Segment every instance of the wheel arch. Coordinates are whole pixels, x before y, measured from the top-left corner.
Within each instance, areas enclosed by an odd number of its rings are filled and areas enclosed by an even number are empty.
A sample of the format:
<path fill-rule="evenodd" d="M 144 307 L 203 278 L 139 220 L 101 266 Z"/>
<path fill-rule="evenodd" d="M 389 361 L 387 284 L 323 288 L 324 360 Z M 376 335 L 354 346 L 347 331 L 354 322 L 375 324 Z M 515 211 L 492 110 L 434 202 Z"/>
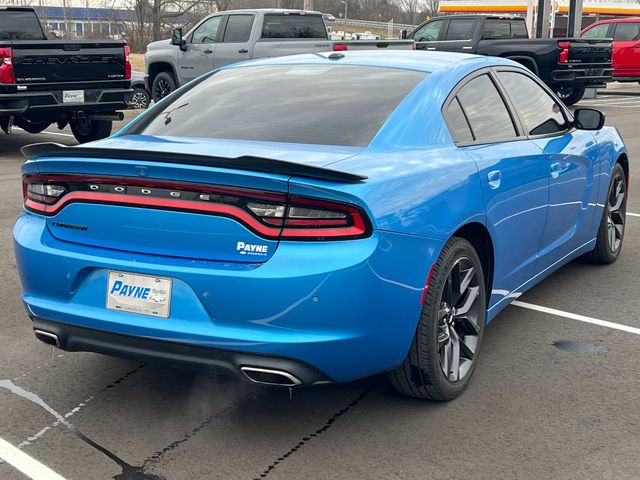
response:
<path fill-rule="evenodd" d="M 506 58 L 514 61 L 528 68 L 533 73 L 537 76 L 539 75 L 539 70 L 536 61 L 532 57 L 524 56 L 508 56 L 504 58 Z"/>
<path fill-rule="evenodd" d="M 484 224 L 473 222 L 460 227 L 453 235 L 453 236 L 465 239 L 473 246 L 481 261 L 485 283 L 486 304 L 489 309 L 491 296 L 494 270 L 494 248 L 492 239 L 490 233 Z"/>
<path fill-rule="evenodd" d="M 627 185 L 627 191 L 629 188 L 629 181 L 630 183 L 629 174 L 629 162 L 627 154 L 623 152 L 618 157 L 615 163 L 619 163 L 622 167 L 625 174 L 625 177 Z"/>
<path fill-rule="evenodd" d="M 162 72 L 166 72 L 171 73 L 176 81 L 177 82 L 177 78 L 175 69 L 171 63 L 164 61 L 159 61 L 150 64 L 148 68 L 148 85 L 149 89 L 151 89 L 156 76 Z"/>

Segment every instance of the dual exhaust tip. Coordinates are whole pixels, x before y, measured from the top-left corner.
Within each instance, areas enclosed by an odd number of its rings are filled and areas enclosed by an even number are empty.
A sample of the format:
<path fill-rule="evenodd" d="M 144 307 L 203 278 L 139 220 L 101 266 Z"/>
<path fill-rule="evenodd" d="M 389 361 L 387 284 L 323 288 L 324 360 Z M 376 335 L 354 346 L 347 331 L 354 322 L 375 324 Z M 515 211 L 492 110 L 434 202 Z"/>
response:
<path fill-rule="evenodd" d="M 250 381 L 257 384 L 266 385 L 286 387 L 295 387 L 304 384 L 299 378 L 285 371 L 258 367 L 243 366 L 239 369 Z M 45 343 L 61 349 L 61 342 L 58 336 L 53 333 L 38 329 L 34 329 L 34 333 L 37 339 Z"/>

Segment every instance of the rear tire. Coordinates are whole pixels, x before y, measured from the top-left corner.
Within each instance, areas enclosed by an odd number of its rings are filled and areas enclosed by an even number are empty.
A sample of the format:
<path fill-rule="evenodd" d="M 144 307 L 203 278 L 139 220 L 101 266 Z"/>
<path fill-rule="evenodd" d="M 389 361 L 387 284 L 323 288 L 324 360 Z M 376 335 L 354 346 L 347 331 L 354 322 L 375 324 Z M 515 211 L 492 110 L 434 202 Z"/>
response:
<path fill-rule="evenodd" d="M 594 250 L 585 255 L 584 259 L 592 263 L 599 264 L 610 264 L 616 261 L 621 251 L 624 237 L 626 221 L 626 209 L 627 199 L 626 178 L 624 170 L 618 162 L 613 169 L 606 203 L 601 220 L 596 239 L 596 244 Z"/>
<path fill-rule="evenodd" d="M 19 117 L 15 119 L 13 124 L 29 133 L 34 134 L 40 133 L 52 124 L 50 121 L 44 121 L 36 122 L 28 120 L 29 119 Z"/>
<path fill-rule="evenodd" d="M 79 143 L 85 143 L 106 138 L 111 134 L 113 121 L 103 120 L 77 119 L 69 122 L 70 127 L 74 136 Z"/>
<path fill-rule="evenodd" d="M 562 100 L 565 105 L 569 106 L 579 102 L 585 94 L 586 87 L 561 87 L 555 90 L 557 96 Z"/>
<path fill-rule="evenodd" d="M 402 364 L 389 374 L 391 382 L 400 393 L 417 398 L 444 401 L 452 400 L 462 393 L 469 382 L 475 369 L 485 325 L 486 311 L 486 298 L 482 264 L 473 246 L 465 239 L 453 237 L 446 244 L 433 268 L 415 335 L 406 358 Z"/>
<path fill-rule="evenodd" d="M 151 97 L 147 90 L 141 87 L 134 87 L 133 91 L 128 100 L 129 104 L 129 108 L 134 109 L 147 109 L 150 103 Z"/>
<path fill-rule="evenodd" d="M 174 77 L 172 73 L 164 71 L 157 74 L 153 81 L 152 88 L 152 97 L 155 102 L 157 102 L 171 93 L 176 90 L 176 82 Z"/>

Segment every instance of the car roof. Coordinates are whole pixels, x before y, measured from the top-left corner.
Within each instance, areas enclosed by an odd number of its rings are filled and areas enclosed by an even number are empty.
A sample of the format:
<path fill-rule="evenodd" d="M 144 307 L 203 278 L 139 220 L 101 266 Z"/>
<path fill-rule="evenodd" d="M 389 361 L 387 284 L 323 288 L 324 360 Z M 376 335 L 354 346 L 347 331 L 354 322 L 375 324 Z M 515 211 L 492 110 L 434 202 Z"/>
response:
<path fill-rule="evenodd" d="M 626 17 L 624 18 L 615 18 L 603 20 L 598 21 L 593 23 L 592 25 L 598 24 L 617 23 L 638 22 L 640 22 L 640 17 Z"/>
<path fill-rule="evenodd" d="M 278 13 L 299 15 L 301 14 L 310 15 L 322 15 L 322 12 L 318 11 L 309 10 L 293 9 L 271 8 L 257 8 L 255 9 L 249 8 L 245 9 L 221 10 L 212 15 L 226 14 L 243 13 L 273 13 L 280 14 Z"/>
<path fill-rule="evenodd" d="M 268 58 L 234 64 L 224 68 L 239 68 L 249 66 L 284 65 L 295 64 L 329 64 L 374 67 L 397 68 L 431 73 L 451 71 L 460 69 L 472 71 L 479 68 L 493 66 L 522 66 L 513 61 L 501 58 L 449 52 L 432 52 L 408 50 L 404 51 L 396 50 L 387 51 L 373 50 L 329 52 L 311 54 L 305 54 Z"/>

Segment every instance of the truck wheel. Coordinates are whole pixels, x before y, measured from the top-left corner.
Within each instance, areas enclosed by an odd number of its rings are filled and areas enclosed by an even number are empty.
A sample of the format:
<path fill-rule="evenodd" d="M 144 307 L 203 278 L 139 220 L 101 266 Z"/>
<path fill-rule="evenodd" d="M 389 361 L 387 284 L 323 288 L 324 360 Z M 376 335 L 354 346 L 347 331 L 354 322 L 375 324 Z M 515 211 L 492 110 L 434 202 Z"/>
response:
<path fill-rule="evenodd" d="M 417 398 L 444 401 L 451 400 L 460 395 L 469 382 L 477 363 L 477 359 L 484 330 L 486 311 L 484 279 L 481 262 L 473 246 L 465 239 L 453 237 L 446 244 L 432 269 L 419 322 L 406 358 L 402 364 L 389 373 L 390 381 L 400 393 Z"/>
<path fill-rule="evenodd" d="M 44 121 L 36 122 L 28 120 L 24 118 L 16 118 L 14 124 L 18 127 L 24 130 L 29 133 L 36 134 L 41 132 L 51 125 L 51 121 Z"/>
<path fill-rule="evenodd" d="M 133 91 L 128 100 L 130 107 L 134 109 L 146 109 L 149 105 L 151 99 L 149 94 L 145 88 L 139 87 L 134 87 Z"/>
<path fill-rule="evenodd" d="M 565 105 L 569 106 L 574 104 L 580 101 L 585 93 L 586 87 L 561 87 L 556 90 L 556 95 L 563 101 Z"/>
<path fill-rule="evenodd" d="M 161 72 L 157 74 L 153 81 L 152 88 L 152 94 L 153 100 L 157 102 L 171 93 L 176 90 L 176 82 L 172 73 L 168 72 Z"/>
<path fill-rule="evenodd" d="M 70 121 L 69 124 L 74 136 L 79 143 L 84 143 L 102 139 L 107 137 L 111 134 L 113 121 L 105 120 L 77 119 Z"/>

